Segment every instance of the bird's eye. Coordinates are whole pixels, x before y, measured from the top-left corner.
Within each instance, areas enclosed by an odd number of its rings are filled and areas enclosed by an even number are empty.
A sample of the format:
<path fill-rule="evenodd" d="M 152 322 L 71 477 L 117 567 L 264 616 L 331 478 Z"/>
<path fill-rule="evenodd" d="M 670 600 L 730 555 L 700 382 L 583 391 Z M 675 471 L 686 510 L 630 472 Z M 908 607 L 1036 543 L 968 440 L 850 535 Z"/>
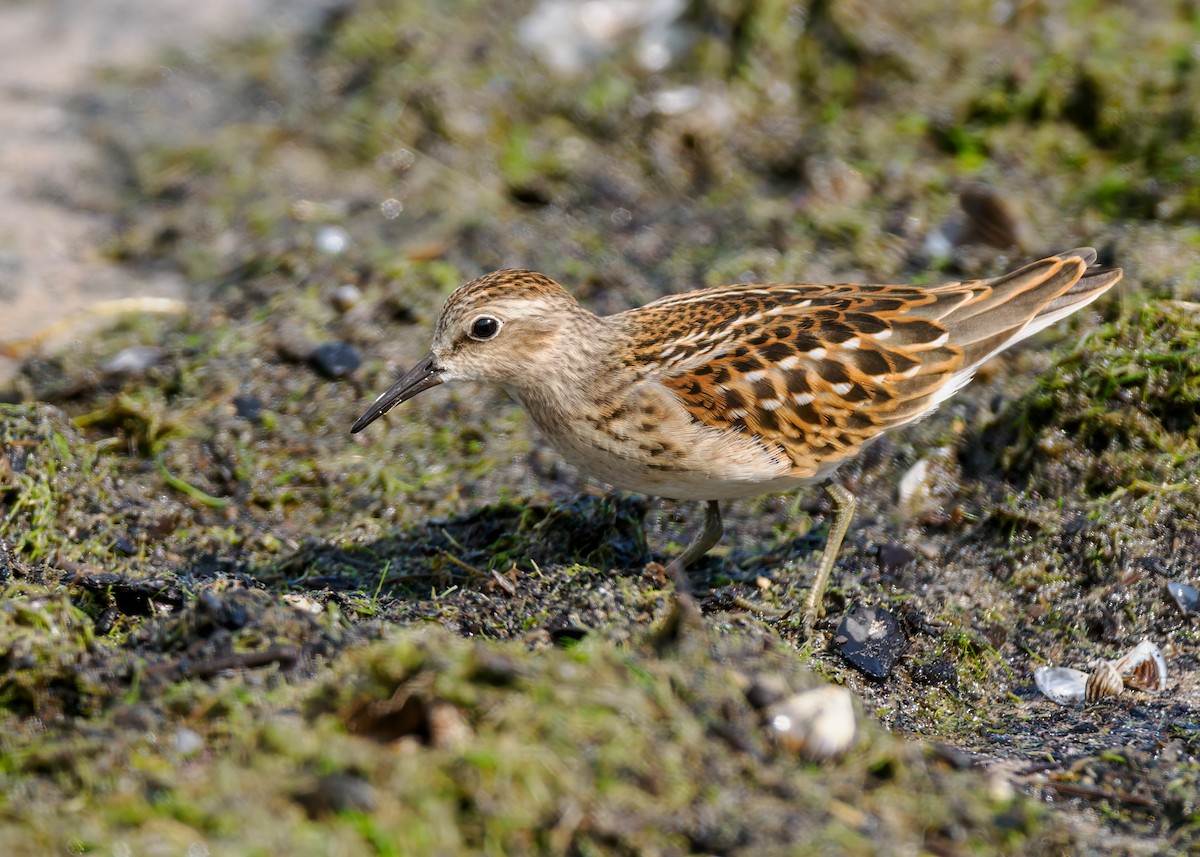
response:
<path fill-rule="evenodd" d="M 501 324 L 499 320 L 490 316 L 481 316 L 474 320 L 470 328 L 469 334 L 473 339 L 481 341 L 489 340 L 495 337 L 500 330 Z"/>

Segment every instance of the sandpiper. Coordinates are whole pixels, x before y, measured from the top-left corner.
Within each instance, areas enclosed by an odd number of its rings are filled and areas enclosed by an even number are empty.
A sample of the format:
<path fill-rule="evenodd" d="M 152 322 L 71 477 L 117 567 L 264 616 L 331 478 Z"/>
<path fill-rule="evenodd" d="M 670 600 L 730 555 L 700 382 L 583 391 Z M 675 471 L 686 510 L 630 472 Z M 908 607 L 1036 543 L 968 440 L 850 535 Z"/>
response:
<path fill-rule="evenodd" d="M 823 612 L 822 595 L 855 508 L 854 494 L 830 478 L 837 468 L 884 432 L 923 417 L 969 382 L 982 362 L 1093 301 L 1121 278 L 1121 269 L 1098 266 L 1094 249 L 1081 248 L 1046 258 L 996 278 L 928 286 L 782 283 L 747 284 L 701 289 L 666 297 L 629 311 L 601 318 L 580 305 L 563 287 L 543 274 L 526 270 L 497 270 L 462 286 L 449 296 L 435 328 L 430 352 L 375 401 L 351 429 L 356 434 L 393 407 L 444 381 L 473 380 L 498 383 L 522 404 L 553 448 L 588 474 L 617 487 L 671 499 L 708 501 L 704 523 L 694 541 L 667 566 L 679 589 L 687 591 L 686 567 L 707 552 L 723 535 L 719 501 L 824 482 L 835 514 L 804 612 L 806 630 Z"/>

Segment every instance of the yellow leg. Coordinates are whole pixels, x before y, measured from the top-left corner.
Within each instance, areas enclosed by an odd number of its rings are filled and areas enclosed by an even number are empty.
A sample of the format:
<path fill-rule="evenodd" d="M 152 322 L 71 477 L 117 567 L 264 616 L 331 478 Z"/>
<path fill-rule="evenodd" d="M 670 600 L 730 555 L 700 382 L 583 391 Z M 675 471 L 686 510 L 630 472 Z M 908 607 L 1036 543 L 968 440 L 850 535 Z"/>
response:
<path fill-rule="evenodd" d="M 710 500 L 707 505 L 705 518 L 701 529 L 693 541 L 682 554 L 670 562 L 667 567 L 667 572 L 674 580 L 677 589 L 684 594 L 690 594 L 691 589 L 690 582 L 685 570 L 690 565 L 705 554 L 719 541 L 723 534 L 723 525 L 718 501 Z"/>
<path fill-rule="evenodd" d="M 705 519 L 700 531 L 683 553 L 668 564 L 666 570 L 675 585 L 674 608 L 658 635 L 664 640 L 675 638 L 683 626 L 703 629 L 703 618 L 699 607 L 691 593 L 691 584 L 686 571 L 686 567 L 702 556 L 717 543 L 723 534 L 723 528 L 718 501 L 708 501 Z"/>
<path fill-rule="evenodd" d="M 824 487 L 831 499 L 834 518 L 825 546 L 821 563 L 805 603 L 804 622 L 806 633 L 810 635 L 816 620 L 824 615 L 823 595 L 840 548 L 855 512 L 855 496 L 847 489 L 837 482 L 830 482 Z"/>

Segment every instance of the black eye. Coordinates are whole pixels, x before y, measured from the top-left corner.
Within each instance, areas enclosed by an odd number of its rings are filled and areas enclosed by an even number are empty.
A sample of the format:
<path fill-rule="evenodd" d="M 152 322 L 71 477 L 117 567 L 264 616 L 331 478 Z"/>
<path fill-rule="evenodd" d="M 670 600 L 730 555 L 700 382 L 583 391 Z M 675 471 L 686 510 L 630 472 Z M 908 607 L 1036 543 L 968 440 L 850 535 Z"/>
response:
<path fill-rule="evenodd" d="M 483 341 L 488 340 L 496 336 L 500 328 L 500 323 L 496 318 L 488 316 L 481 316 L 472 323 L 470 330 L 470 336 L 474 339 Z"/>

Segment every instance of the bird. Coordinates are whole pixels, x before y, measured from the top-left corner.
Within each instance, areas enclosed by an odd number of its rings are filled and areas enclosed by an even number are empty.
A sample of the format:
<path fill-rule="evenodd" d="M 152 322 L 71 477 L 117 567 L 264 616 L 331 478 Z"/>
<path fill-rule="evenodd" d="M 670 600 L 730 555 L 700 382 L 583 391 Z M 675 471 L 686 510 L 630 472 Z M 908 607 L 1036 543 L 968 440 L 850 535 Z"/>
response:
<path fill-rule="evenodd" d="M 821 560 L 805 602 L 803 618 L 807 633 L 824 614 L 823 594 L 856 507 L 854 494 L 834 478 L 835 471 L 886 432 L 921 419 L 967 384 L 984 361 L 1094 301 L 1122 277 L 1122 269 L 1099 265 L 1095 249 L 1080 248 L 1044 258 L 997 277 L 932 285 L 755 283 L 703 288 L 671 295 L 614 315 L 600 316 L 581 306 L 565 288 L 542 273 L 520 269 L 497 270 L 458 287 L 447 299 L 434 328 L 430 351 L 372 403 L 350 430 L 355 434 L 420 392 L 445 382 L 469 380 L 498 384 L 522 405 L 547 442 L 586 474 L 618 488 L 674 500 L 706 502 L 704 521 L 695 537 L 666 567 L 681 598 L 690 588 L 685 569 L 710 550 L 722 537 L 721 501 L 821 484 L 829 495 L 833 515 Z"/>

